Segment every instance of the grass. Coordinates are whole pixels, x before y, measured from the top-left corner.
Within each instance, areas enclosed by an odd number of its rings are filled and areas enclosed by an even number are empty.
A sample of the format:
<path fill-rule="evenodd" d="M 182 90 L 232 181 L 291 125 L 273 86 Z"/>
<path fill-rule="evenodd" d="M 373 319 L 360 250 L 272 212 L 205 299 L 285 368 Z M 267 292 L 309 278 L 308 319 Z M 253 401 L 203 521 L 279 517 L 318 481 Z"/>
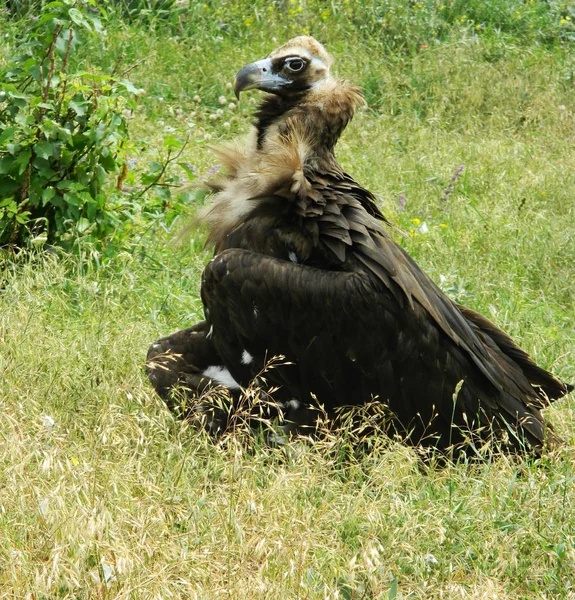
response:
<path fill-rule="evenodd" d="M 200 231 L 182 246 L 172 241 L 185 219 L 175 213 L 196 210 L 192 203 L 137 231 L 122 252 L 102 261 L 102 249 L 80 244 L 76 253 L 30 252 L 1 256 L 0 307 L 0 596 L 12 598 L 344 598 L 439 598 L 575 598 L 574 403 L 570 396 L 546 411 L 567 443 L 564 450 L 535 462 L 498 457 L 479 464 L 456 463 L 445 468 L 421 468 L 414 451 L 380 438 L 369 453 L 352 453 L 344 437 L 297 445 L 287 450 L 262 447 L 239 434 L 217 444 L 172 417 L 148 385 L 143 370 L 145 351 L 156 338 L 201 319 L 198 279 L 209 256 Z M 567 380 L 575 380 L 575 332 L 573 278 L 575 260 L 573 51 L 568 42 L 513 28 L 514 5 L 499 3 L 511 15 L 504 31 L 456 23 L 435 43 L 430 32 L 440 9 L 425 5 L 427 14 L 407 23 L 421 38 L 414 48 L 390 49 L 388 38 L 359 33 L 351 40 L 340 34 L 351 23 L 342 11 L 329 14 L 313 29 L 336 55 L 336 72 L 364 86 L 370 107 L 356 117 L 337 150 L 346 170 L 378 195 L 385 212 L 403 233 L 396 238 L 452 297 L 487 315 L 506 330 L 543 365 Z M 115 24 L 106 38 L 86 46 L 85 60 L 111 65 L 125 51 L 127 63 L 146 55 L 146 64 L 130 75 L 147 92 L 132 120 L 136 165 L 128 183 L 136 184 L 138 170 L 165 152 L 161 142 L 166 135 L 191 136 L 182 158 L 204 173 L 215 163 L 205 145 L 246 131 L 255 93 L 231 109 L 229 84 L 238 68 L 272 50 L 272 36 L 288 33 L 280 22 L 245 24 L 246 11 L 231 23 L 238 36 L 186 31 Z M 541 31 L 550 13 L 533 13 L 531 22 Z"/>
<path fill-rule="evenodd" d="M 192 278 L 200 273 L 202 260 L 194 259 L 178 273 L 167 268 L 161 282 L 151 285 L 149 264 L 124 255 L 112 268 L 81 273 L 71 258 L 35 257 L 24 259 L 5 276 L 1 318 L 3 348 L 1 365 L 0 517 L 3 534 L 0 544 L 0 590 L 13 597 L 76 598 L 226 597 L 251 598 L 388 598 L 397 587 L 397 598 L 568 598 L 575 564 L 572 485 L 575 478 L 573 459 L 567 451 L 532 464 L 501 458 L 481 464 L 461 464 L 421 471 L 413 451 L 380 439 L 369 454 L 340 459 L 347 443 L 340 439 L 296 447 L 292 452 L 251 446 L 235 436 L 217 445 L 173 419 L 146 384 L 142 367 L 145 348 L 178 312 L 191 321 L 198 318 L 198 302 L 167 292 L 181 278 Z M 561 417 L 561 431 L 573 437 L 573 409 L 567 401 L 551 412 Z"/>

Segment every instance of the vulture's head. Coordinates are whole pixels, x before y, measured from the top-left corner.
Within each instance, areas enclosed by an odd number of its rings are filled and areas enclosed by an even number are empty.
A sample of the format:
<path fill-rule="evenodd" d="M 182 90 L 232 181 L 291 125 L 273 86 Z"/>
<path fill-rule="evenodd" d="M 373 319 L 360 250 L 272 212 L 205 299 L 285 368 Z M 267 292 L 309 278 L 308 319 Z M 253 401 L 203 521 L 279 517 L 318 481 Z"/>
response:
<path fill-rule="evenodd" d="M 234 85 L 234 90 L 238 99 L 240 92 L 245 90 L 256 89 L 286 97 L 302 92 L 330 79 L 329 69 L 332 62 L 332 58 L 318 41 L 309 36 L 299 36 L 289 41 L 271 53 L 265 58 L 257 61 L 246 66 L 237 73 Z"/>

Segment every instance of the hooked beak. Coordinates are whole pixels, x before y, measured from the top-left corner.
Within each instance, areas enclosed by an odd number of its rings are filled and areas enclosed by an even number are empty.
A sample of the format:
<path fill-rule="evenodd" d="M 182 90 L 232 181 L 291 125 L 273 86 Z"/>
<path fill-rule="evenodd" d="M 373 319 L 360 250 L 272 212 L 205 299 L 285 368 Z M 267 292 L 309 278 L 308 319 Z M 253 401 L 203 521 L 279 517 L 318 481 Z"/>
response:
<path fill-rule="evenodd" d="M 234 91 L 237 98 L 239 99 L 240 92 L 251 89 L 257 89 L 265 91 L 273 92 L 293 83 L 272 72 L 272 62 L 270 58 L 266 58 L 250 64 L 241 69 L 237 74 L 234 83 Z"/>

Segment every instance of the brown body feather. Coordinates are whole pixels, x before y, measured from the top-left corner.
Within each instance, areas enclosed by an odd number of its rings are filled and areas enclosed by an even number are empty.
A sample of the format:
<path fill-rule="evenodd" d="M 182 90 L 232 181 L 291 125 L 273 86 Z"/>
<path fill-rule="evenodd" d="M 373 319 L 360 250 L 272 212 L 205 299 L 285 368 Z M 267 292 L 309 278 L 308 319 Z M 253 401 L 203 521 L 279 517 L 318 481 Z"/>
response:
<path fill-rule="evenodd" d="M 271 382 L 280 387 L 279 398 L 296 398 L 305 411 L 291 416 L 296 425 L 309 421 L 305 408 L 316 398 L 332 411 L 339 405 L 365 403 L 375 397 L 386 403 L 396 417 L 395 431 L 401 430 L 410 442 L 431 444 L 443 448 L 454 441 L 464 443 L 466 427 L 481 437 L 512 431 L 509 447 L 518 447 L 523 440 L 537 450 L 554 439 L 539 410 L 569 391 L 565 385 L 539 366 L 504 333 L 484 317 L 451 301 L 391 238 L 374 197 L 342 170 L 333 152 L 336 141 L 363 100 L 357 88 L 329 76 L 330 58 L 312 38 L 297 38 L 259 63 L 262 89 L 280 85 L 259 107 L 255 133 L 244 146 L 219 150 L 227 175 L 213 186 L 217 193 L 205 216 L 217 256 L 204 273 L 202 293 L 214 349 L 224 366 L 243 386 L 254 376 L 271 353 L 286 355 L 293 366 L 275 370 Z M 306 61 L 306 70 L 296 77 L 288 72 L 299 60 Z M 244 78 L 252 88 L 255 69 L 251 65 Z M 452 394 L 462 381 L 455 407 Z"/>

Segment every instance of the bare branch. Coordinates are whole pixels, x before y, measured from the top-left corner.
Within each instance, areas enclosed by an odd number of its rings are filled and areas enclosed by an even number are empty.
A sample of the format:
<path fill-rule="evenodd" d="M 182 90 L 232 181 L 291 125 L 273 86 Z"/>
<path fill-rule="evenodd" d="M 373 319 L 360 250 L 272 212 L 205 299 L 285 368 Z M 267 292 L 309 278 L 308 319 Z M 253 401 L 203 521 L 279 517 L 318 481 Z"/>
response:
<path fill-rule="evenodd" d="M 67 75 L 66 71 L 72 42 L 73 38 L 73 31 L 74 30 L 70 29 L 66 51 L 61 70 L 64 75 L 64 80 L 59 101 L 57 113 L 58 117 L 60 116 L 61 110 L 65 95 L 67 86 Z"/>
<path fill-rule="evenodd" d="M 125 53 L 122 53 L 116 62 L 112 70 L 111 75 L 113 77 L 114 77 L 120 65 L 124 59 L 126 55 Z"/>
<path fill-rule="evenodd" d="M 59 34 L 62 27 L 61 24 L 57 24 L 55 28 L 51 43 L 46 55 L 41 64 L 40 71 L 40 85 L 42 92 L 42 96 L 43 102 L 46 102 L 49 92 L 50 85 L 52 80 L 54 69 L 55 60 L 54 53 L 54 48 Z M 48 56 L 50 60 L 50 65 L 45 87 L 43 89 L 43 83 L 42 66 L 44 61 Z M 42 107 L 41 112 L 42 116 L 46 111 Z"/>
<path fill-rule="evenodd" d="M 68 60 L 69 60 L 69 56 L 74 33 L 72 29 L 70 27 L 69 32 L 68 41 L 65 56 L 62 65 L 62 72 L 66 72 Z"/>
<path fill-rule="evenodd" d="M 133 70 L 139 66 L 147 60 L 147 58 L 142 58 L 126 69 L 120 73 L 120 77 L 123 77 Z"/>

